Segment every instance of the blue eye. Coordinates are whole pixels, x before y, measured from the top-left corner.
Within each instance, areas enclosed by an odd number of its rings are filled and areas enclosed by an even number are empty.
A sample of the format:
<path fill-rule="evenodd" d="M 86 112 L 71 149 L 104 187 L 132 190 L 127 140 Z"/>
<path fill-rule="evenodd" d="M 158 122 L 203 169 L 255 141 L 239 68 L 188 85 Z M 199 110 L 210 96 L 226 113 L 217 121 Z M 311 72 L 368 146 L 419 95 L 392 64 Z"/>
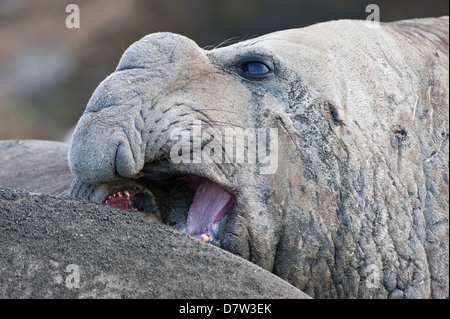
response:
<path fill-rule="evenodd" d="M 252 79 L 261 79 L 267 76 L 268 75 L 272 72 L 271 68 L 266 64 L 260 61 L 251 60 L 247 60 L 242 62 L 238 65 L 238 68 L 241 74 L 245 77 Z"/>
<path fill-rule="evenodd" d="M 269 68 L 264 64 L 260 62 L 248 62 L 242 65 L 242 71 L 252 75 L 264 75 L 270 72 Z"/>

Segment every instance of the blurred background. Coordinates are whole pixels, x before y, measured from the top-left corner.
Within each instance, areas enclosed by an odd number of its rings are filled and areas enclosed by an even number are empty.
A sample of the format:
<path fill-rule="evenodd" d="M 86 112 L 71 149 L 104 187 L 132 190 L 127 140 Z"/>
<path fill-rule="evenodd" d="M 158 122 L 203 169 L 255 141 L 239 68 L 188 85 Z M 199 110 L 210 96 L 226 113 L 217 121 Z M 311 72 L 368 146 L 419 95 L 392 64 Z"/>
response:
<path fill-rule="evenodd" d="M 348 18 L 353 19 L 364 19 L 370 14 L 365 12 L 366 6 L 371 3 L 379 5 L 381 21 L 385 22 L 403 19 L 449 15 L 449 0 L 374 0 L 370 1 L 354 0 L 168 0 L 38 0 L 0 0 L 0 139 L 35 139 L 64 140 L 72 127 L 76 124 L 96 86 L 114 70 L 124 50 L 134 42 L 147 34 L 160 31 L 169 31 L 182 34 L 196 41 L 200 47 L 214 46 L 229 38 L 237 40 L 284 29 L 301 27 L 329 20 Z M 78 4 L 80 11 L 80 29 L 68 29 L 65 24 L 66 18 L 70 13 L 65 12 L 66 6 L 71 3 Z"/>

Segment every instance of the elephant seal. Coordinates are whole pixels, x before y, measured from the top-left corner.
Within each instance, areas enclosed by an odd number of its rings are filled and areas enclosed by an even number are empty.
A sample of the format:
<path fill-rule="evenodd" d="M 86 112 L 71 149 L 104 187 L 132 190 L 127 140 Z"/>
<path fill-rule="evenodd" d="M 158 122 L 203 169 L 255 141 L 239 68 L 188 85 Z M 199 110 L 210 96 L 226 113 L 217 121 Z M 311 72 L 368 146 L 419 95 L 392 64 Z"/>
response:
<path fill-rule="evenodd" d="M 68 195 L 127 210 L 139 210 L 155 216 L 180 231 L 213 243 L 270 271 L 315 298 L 449 298 L 448 201 L 449 107 L 448 16 L 383 23 L 343 20 L 321 23 L 304 28 L 281 31 L 213 50 L 203 50 L 191 39 L 172 33 L 157 33 L 146 36 L 129 47 L 124 53 L 115 71 L 97 87 L 75 129 L 69 152 L 69 164 L 75 178 Z M 242 138 L 245 147 L 238 152 L 237 137 Z M 236 139 L 223 142 L 231 131 Z"/>
<path fill-rule="evenodd" d="M 43 194 L 32 194 L 28 192 L 0 189 L 0 298 L 184 298 L 309 298 L 308 296 L 274 275 L 247 261 L 213 246 L 191 238 L 164 225 L 149 221 L 136 214 L 131 214 L 106 206 L 83 201 Z"/>

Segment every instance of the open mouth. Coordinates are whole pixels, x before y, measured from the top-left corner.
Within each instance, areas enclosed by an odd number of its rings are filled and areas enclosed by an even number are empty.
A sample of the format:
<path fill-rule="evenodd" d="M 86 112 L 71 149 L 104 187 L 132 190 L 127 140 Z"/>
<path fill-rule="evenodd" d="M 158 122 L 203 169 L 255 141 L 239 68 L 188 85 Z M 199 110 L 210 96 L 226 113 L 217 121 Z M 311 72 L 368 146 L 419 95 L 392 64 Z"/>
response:
<path fill-rule="evenodd" d="M 126 211 L 138 211 L 151 218 L 156 219 L 174 228 L 191 236 L 220 246 L 220 236 L 225 226 L 226 218 L 231 209 L 233 202 L 233 197 L 218 184 L 206 178 L 194 175 L 175 175 L 158 172 L 141 172 L 132 180 L 128 180 L 122 185 L 113 189 L 105 199 L 104 204 Z"/>

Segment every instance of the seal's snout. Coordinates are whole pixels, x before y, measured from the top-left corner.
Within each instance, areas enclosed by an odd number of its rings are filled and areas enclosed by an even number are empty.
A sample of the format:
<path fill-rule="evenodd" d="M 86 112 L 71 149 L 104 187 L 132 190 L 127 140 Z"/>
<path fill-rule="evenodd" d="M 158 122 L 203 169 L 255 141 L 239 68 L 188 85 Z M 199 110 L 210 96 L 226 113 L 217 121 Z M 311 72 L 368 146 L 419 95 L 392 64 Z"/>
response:
<path fill-rule="evenodd" d="M 83 181 L 94 184 L 112 181 L 120 177 L 131 177 L 137 174 L 142 168 L 144 164 L 144 153 L 137 142 L 129 142 L 133 138 L 126 135 L 130 132 L 125 133 L 123 129 L 114 125 L 109 126 L 107 125 L 93 126 L 89 124 L 94 122 L 95 114 L 87 114 L 79 123 L 75 131 L 68 155 L 69 165 L 72 172 L 76 177 Z"/>
<path fill-rule="evenodd" d="M 198 65 L 205 65 L 205 55 L 195 42 L 183 36 L 171 33 L 156 33 L 144 37 L 129 47 L 123 55 L 114 73 L 110 75 L 97 87 L 89 101 L 85 111 L 76 127 L 73 137 L 69 154 L 69 164 L 72 171 L 80 180 L 94 184 L 111 181 L 121 177 L 131 178 L 141 171 L 146 161 L 150 160 L 155 155 L 153 151 L 147 151 L 147 145 L 152 146 L 161 135 L 157 132 L 164 129 L 164 120 L 160 111 L 154 108 L 163 92 L 170 91 L 170 86 L 192 75 L 192 72 L 198 72 Z"/>
<path fill-rule="evenodd" d="M 125 177 L 133 176 L 139 172 L 144 163 L 142 148 L 146 146 L 143 141 L 145 128 L 143 113 L 143 100 L 147 99 L 142 89 L 143 85 L 158 88 L 160 84 L 157 78 L 150 76 L 152 72 L 139 69 L 126 72 L 113 73 L 98 86 L 88 103 L 86 110 L 77 125 L 73 135 L 69 153 L 69 166 L 76 177 L 83 181 L 95 184 L 111 181 L 120 176 Z"/>

